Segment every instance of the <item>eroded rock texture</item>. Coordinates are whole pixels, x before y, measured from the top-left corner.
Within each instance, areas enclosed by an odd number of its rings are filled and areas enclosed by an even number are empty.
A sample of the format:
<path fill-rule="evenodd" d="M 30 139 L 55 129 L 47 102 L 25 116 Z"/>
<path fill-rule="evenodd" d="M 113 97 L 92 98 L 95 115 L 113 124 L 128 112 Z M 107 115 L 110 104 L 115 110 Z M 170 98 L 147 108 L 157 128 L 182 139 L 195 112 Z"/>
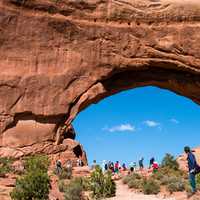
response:
<path fill-rule="evenodd" d="M 97 102 L 103 98 L 126 89 L 149 85 L 169 89 L 200 104 L 200 0 L 73 0 L 0 0 L 0 112 L 0 147 L 20 147 L 48 141 L 55 141 L 58 127 L 64 123 L 70 124 L 78 113 L 89 105 Z"/>

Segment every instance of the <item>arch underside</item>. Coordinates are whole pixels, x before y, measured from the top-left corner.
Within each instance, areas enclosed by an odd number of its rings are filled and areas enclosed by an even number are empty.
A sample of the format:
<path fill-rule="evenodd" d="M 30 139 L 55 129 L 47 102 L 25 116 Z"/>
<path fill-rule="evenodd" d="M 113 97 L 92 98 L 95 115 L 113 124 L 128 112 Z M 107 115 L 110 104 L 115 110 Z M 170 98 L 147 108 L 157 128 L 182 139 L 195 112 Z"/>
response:
<path fill-rule="evenodd" d="M 70 115 L 66 123 L 70 123 L 76 116 L 80 112 L 86 108 L 90 105 L 94 103 L 98 103 L 102 99 L 122 91 L 139 87 L 148 86 L 154 86 L 169 90 L 179 95 L 189 98 L 196 103 L 200 105 L 200 80 L 199 75 L 188 71 L 180 71 L 176 69 L 170 68 L 171 63 L 168 63 L 168 68 L 156 67 L 153 66 L 149 67 L 145 67 L 141 70 L 134 70 L 130 67 L 122 70 L 116 71 L 113 74 L 109 75 L 102 80 L 98 81 L 93 85 L 76 100 L 70 111 Z M 167 63 L 164 64 L 167 66 Z"/>

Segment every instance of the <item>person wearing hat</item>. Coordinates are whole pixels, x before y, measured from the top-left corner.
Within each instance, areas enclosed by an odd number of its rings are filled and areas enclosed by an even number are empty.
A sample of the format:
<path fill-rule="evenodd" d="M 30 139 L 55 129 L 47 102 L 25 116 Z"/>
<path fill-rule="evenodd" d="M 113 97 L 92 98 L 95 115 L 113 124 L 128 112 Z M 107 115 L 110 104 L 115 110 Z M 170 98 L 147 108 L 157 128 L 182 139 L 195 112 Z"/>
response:
<path fill-rule="evenodd" d="M 194 154 L 192 152 L 190 148 L 191 147 L 186 146 L 185 145 L 184 150 L 187 155 L 188 166 L 189 172 L 189 180 L 192 190 L 192 194 L 195 194 L 196 192 L 196 182 L 195 178 L 196 172 L 195 174 L 195 169 L 197 165 L 196 159 Z"/>

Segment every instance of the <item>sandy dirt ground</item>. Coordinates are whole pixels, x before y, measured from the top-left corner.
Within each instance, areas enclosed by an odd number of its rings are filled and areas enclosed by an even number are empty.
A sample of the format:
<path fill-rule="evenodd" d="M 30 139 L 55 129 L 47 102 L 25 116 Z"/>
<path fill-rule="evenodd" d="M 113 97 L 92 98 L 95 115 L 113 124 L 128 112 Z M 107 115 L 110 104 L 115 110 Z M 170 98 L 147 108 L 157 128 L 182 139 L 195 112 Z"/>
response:
<path fill-rule="evenodd" d="M 125 185 L 121 182 L 123 181 L 116 181 L 117 187 L 116 196 L 112 198 L 106 199 L 109 200 L 164 200 L 162 199 L 169 200 L 178 200 L 174 198 L 169 198 L 159 197 L 155 195 L 145 195 L 137 193 L 134 192 L 129 189 L 128 189 L 127 185 Z"/>

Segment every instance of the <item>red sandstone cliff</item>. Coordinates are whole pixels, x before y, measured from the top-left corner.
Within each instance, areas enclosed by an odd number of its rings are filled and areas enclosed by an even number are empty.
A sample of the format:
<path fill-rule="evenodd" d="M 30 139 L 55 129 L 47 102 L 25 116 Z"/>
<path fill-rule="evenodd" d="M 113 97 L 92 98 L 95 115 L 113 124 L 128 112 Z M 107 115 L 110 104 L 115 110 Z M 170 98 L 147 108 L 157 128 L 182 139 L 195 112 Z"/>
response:
<path fill-rule="evenodd" d="M 67 120 L 68 125 L 81 110 L 105 97 L 126 89 L 149 85 L 153 85 L 171 90 L 179 94 L 190 98 L 200 104 L 200 42 L 200 24 L 200 2 L 196 0 L 132 0 L 60 0 L 56 1 L 48 0 L 0 0 L 0 137 L 0 147 L 7 152 L 17 148 L 23 149 L 36 144 L 48 145 L 50 140 L 53 145 L 56 141 L 58 129 Z"/>

